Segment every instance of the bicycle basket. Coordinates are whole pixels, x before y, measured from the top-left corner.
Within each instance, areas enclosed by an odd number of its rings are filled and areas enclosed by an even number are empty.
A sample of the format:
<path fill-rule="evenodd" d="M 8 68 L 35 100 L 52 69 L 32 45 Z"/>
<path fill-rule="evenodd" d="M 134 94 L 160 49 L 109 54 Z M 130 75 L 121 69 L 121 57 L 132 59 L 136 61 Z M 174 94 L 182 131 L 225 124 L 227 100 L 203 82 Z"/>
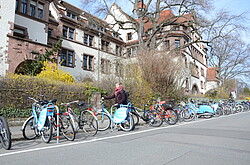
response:
<path fill-rule="evenodd" d="M 127 108 L 119 108 L 115 111 L 114 116 L 114 122 L 117 123 L 121 123 L 122 122 L 127 118 L 128 110 Z"/>

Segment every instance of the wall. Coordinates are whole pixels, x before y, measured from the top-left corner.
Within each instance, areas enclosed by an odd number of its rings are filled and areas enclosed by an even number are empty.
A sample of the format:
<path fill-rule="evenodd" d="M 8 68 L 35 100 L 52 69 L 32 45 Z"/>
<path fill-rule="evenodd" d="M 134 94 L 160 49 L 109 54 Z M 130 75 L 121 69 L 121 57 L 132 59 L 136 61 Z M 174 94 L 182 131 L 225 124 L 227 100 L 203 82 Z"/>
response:
<path fill-rule="evenodd" d="M 15 4 L 15 0 L 0 0 L 0 28 L 1 26 L 0 34 L 1 38 L 0 36 L 0 76 L 4 76 L 3 77 L 6 75 L 6 71 L 8 68 L 7 60 L 8 52 L 7 53 L 8 47 L 8 39 L 7 34 L 10 33 L 11 30 L 10 29 L 13 24 L 15 15 L 15 5 L 12 4 Z"/>
<path fill-rule="evenodd" d="M 16 14 L 15 19 L 15 24 L 18 25 L 22 26 L 27 28 L 28 32 L 29 39 L 31 39 L 33 41 L 44 44 L 47 44 L 47 32 L 45 30 L 45 23 L 43 23 L 27 18 L 23 16 L 19 15 Z"/>

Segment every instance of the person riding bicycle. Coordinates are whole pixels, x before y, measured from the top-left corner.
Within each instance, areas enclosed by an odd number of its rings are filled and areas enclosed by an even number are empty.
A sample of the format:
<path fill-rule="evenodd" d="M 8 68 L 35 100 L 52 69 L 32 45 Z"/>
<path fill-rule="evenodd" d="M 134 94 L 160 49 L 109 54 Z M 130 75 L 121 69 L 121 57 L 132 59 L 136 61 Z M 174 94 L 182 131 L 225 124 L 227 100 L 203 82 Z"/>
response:
<path fill-rule="evenodd" d="M 119 108 L 120 106 L 118 105 L 123 104 L 125 104 L 126 106 L 127 102 L 127 96 L 125 91 L 122 85 L 122 83 L 118 82 L 120 83 L 116 83 L 116 86 L 114 94 L 111 96 L 106 97 L 102 97 L 102 99 L 113 99 L 114 97 L 115 101 L 115 105 L 113 105 Z"/>

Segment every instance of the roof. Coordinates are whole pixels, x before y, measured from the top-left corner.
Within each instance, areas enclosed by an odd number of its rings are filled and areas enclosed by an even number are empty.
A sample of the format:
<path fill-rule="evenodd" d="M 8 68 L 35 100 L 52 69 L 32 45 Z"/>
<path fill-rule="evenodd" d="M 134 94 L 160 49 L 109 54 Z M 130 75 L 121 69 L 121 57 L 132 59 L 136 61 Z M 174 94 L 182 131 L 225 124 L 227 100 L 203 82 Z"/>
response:
<path fill-rule="evenodd" d="M 193 19 L 192 17 L 193 17 L 191 13 L 182 15 L 183 16 L 175 16 L 173 12 L 171 11 L 173 10 L 167 9 L 169 10 L 165 10 L 161 12 L 158 20 L 157 24 L 164 23 L 165 20 L 167 22 L 165 23 L 172 24 L 182 24 L 187 25 L 189 21 Z M 145 21 L 146 23 L 145 24 L 144 26 L 145 30 L 152 28 L 152 22 L 148 21 L 149 22 L 146 22 L 148 20 Z M 140 22 L 138 21 L 140 20 L 136 19 L 137 22 Z"/>
<path fill-rule="evenodd" d="M 219 81 L 218 75 L 218 71 L 216 67 L 210 67 L 212 68 L 207 68 L 207 81 Z"/>

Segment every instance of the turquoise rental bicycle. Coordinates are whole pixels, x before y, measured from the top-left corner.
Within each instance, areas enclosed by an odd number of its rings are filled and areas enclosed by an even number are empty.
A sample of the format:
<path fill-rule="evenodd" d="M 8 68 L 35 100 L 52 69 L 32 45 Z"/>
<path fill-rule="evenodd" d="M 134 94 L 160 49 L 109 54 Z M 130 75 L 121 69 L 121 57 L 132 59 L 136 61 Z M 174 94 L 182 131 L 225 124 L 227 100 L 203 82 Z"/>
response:
<path fill-rule="evenodd" d="M 92 107 L 97 111 L 96 116 L 98 120 L 98 131 L 104 131 L 110 128 L 113 130 L 113 128 L 117 128 L 119 126 L 121 130 L 125 131 L 129 131 L 133 130 L 134 126 L 134 122 L 131 111 L 131 108 L 127 108 L 129 107 L 126 105 L 121 105 L 120 108 L 116 109 L 113 116 L 113 108 L 115 108 L 115 106 L 112 106 L 111 108 L 111 112 L 108 111 L 104 106 L 104 102 L 102 99 L 100 102 L 101 105 L 101 109 L 97 109 L 96 107 Z"/>

